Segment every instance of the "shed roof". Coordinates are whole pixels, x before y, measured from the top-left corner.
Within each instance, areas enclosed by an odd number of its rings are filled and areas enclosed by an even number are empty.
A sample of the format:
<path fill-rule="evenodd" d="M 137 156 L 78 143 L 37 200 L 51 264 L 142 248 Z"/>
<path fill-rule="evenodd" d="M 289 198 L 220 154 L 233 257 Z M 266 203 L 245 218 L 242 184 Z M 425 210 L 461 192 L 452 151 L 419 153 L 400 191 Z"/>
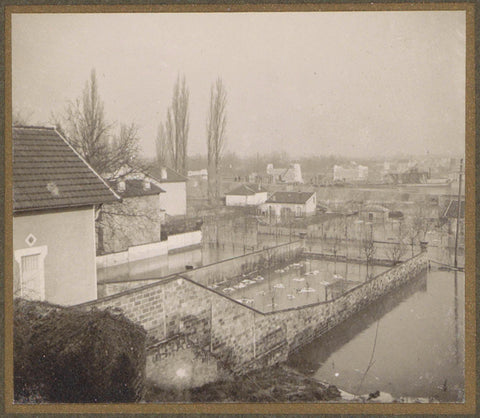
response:
<path fill-rule="evenodd" d="M 316 192 L 275 192 L 265 203 L 276 203 L 297 204 L 305 204 Z"/>
<path fill-rule="evenodd" d="M 242 195 L 240 196 L 254 195 L 257 193 L 264 193 L 268 191 L 265 188 L 258 184 L 242 184 L 229 192 L 225 194 L 228 195 Z"/>
<path fill-rule="evenodd" d="M 35 210 L 76 207 L 117 201 L 121 199 L 107 184 L 78 154 L 54 128 L 18 126 L 13 128 L 13 208 L 15 212 Z"/>
<path fill-rule="evenodd" d="M 151 183 L 150 184 L 150 188 L 144 188 L 144 181 L 136 179 L 124 180 L 125 184 L 125 191 L 121 193 L 118 189 L 116 181 L 109 181 L 110 186 L 115 189 L 118 194 L 123 198 L 139 197 L 144 196 L 158 195 L 161 193 L 165 193 L 165 191 L 159 187 Z"/>
<path fill-rule="evenodd" d="M 148 169 L 148 175 L 156 180 L 161 183 L 180 182 L 185 182 L 189 179 L 172 169 L 168 167 L 153 166 Z M 162 178 L 162 169 L 165 169 L 166 178 Z"/>

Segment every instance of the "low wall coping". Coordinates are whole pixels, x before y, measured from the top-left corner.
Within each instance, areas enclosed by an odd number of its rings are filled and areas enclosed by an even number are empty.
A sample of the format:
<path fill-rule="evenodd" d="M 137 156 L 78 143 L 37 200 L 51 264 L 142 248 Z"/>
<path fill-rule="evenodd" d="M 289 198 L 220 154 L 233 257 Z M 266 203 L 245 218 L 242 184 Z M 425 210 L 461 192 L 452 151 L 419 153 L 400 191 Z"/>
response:
<path fill-rule="evenodd" d="M 264 316 L 268 316 L 286 312 L 297 311 L 321 305 L 327 305 L 337 301 L 342 298 L 388 273 L 404 265 L 409 262 L 421 257 L 425 255 L 425 253 L 421 253 L 402 263 L 392 267 L 379 274 L 372 279 L 350 289 L 338 297 L 327 301 L 316 302 L 311 304 L 288 308 L 274 311 L 266 312 L 261 311 L 241 303 L 234 299 L 214 289 L 212 289 L 180 274 L 176 274 L 147 285 L 131 289 L 93 301 L 86 302 L 75 306 L 78 307 L 94 306 L 99 303 L 111 300 L 143 290 L 168 283 L 174 280 L 182 279 L 188 281 L 188 282 L 213 293 L 250 311 Z"/>

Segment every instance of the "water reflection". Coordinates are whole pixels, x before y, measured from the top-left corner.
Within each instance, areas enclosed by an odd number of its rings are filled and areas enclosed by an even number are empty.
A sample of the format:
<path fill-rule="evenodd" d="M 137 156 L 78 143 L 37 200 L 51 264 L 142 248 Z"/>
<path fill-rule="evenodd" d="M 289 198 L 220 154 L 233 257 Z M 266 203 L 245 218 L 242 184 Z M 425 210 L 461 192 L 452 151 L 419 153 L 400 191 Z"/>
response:
<path fill-rule="evenodd" d="M 394 396 L 435 397 L 442 401 L 462 401 L 464 384 L 464 274 L 459 272 L 431 271 L 392 293 L 291 356 L 289 360 L 290 365 L 317 378 L 337 385 L 341 388 L 356 394 L 369 393 L 378 390 L 389 392 Z"/>

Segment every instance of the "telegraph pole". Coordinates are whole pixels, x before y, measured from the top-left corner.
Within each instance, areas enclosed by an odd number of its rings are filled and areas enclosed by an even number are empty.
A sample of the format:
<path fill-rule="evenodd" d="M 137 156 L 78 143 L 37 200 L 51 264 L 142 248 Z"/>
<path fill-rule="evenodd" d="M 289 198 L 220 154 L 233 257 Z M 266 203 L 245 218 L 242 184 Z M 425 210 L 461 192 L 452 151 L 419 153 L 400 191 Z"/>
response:
<path fill-rule="evenodd" d="M 458 244 L 459 224 L 459 220 L 461 212 L 461 191 L 462 177 L 463 163 L 463 159 L 460 159 L 459 185 L 458 191 L 457 206 L 456 232 L 455 237 L 455 242 L 454 263 L 454 267 L 457 268 L 457 248 Z"/>

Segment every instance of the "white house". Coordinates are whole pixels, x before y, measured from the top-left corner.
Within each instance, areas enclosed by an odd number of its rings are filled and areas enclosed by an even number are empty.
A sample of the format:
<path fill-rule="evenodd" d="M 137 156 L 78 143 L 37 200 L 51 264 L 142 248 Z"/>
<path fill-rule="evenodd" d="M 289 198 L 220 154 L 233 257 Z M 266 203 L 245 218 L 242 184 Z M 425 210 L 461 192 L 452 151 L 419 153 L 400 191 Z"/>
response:
<path fill-rule="evenodd" d="M 244 184 L 235 188 L 229 192 L 225 194 L 226 198 L 226 206 L 255 206 L 259 205 L 263 203 L 267 200 L 267 190 L 258 184 Z"/>
<path fill-rule="evenodd" d="M 96 299 L 97 292 L 95 226 L 96 208 L 100 204 L 117 202 L 121 199 L 102 179 L 74 150 L 54 128 L 40 127 L 13 127 L 13 288 L 14 296 L 35 300 L 42 300 L 61 305 L 72 305 Z"/>
<path fill-rule="evenodd" d="M 122 178 L 125 180 L 147 180 L 165 192 L 160 195 L 160 209 L 164 210 L 168 216 L 186 215 L 186 184 L 188 179 L 175 171 L 167 167 L 158 167 L 156 166 L 148 168 L 145 172 L 126 166 L 119 169 L 114 175 L 104 175 L 104 177 L 111 179 Z"/>
<path fill-rule="evenodd" d="M 302 176 L 300 164 L 295 163 L 286 168 L 274 168 L 272 163 L 267 165 L 267 175 L 269 179 L 270 183 L 304 183 Z"/>
<path fill-rule="evenodd" d="M 317 201 L 315 192 L 276 192 L 269 198 L 266 201 L 262 206 L 262 212 L 266 213 L 269 217 L 301 217 L 313 215 L 315 213 Z"/>
<path fill-rule="evenodd" d="M 148 170 L 148 175 L 153 183 L 165 191 L 160 197 L 161 201 L 160 205 L 161 209 L 165 210 L 167 215 L 173 216 L 186 215 L 187 211 L 187 200 L 186 185 L 188 178 L 167 167 L 154 167 Z"/>
<path fill-rule="evenodd" d="M 356 164 L 357 163 L 353 162 L 347 167 L 340 166 L 338 165 L 334 165 L 333 170 L 333 181 L 341 181 L 345 182 L 354 181 L 352 182 L 359 181 L 366 181 L 368 177 L 368 167 Z"/>

